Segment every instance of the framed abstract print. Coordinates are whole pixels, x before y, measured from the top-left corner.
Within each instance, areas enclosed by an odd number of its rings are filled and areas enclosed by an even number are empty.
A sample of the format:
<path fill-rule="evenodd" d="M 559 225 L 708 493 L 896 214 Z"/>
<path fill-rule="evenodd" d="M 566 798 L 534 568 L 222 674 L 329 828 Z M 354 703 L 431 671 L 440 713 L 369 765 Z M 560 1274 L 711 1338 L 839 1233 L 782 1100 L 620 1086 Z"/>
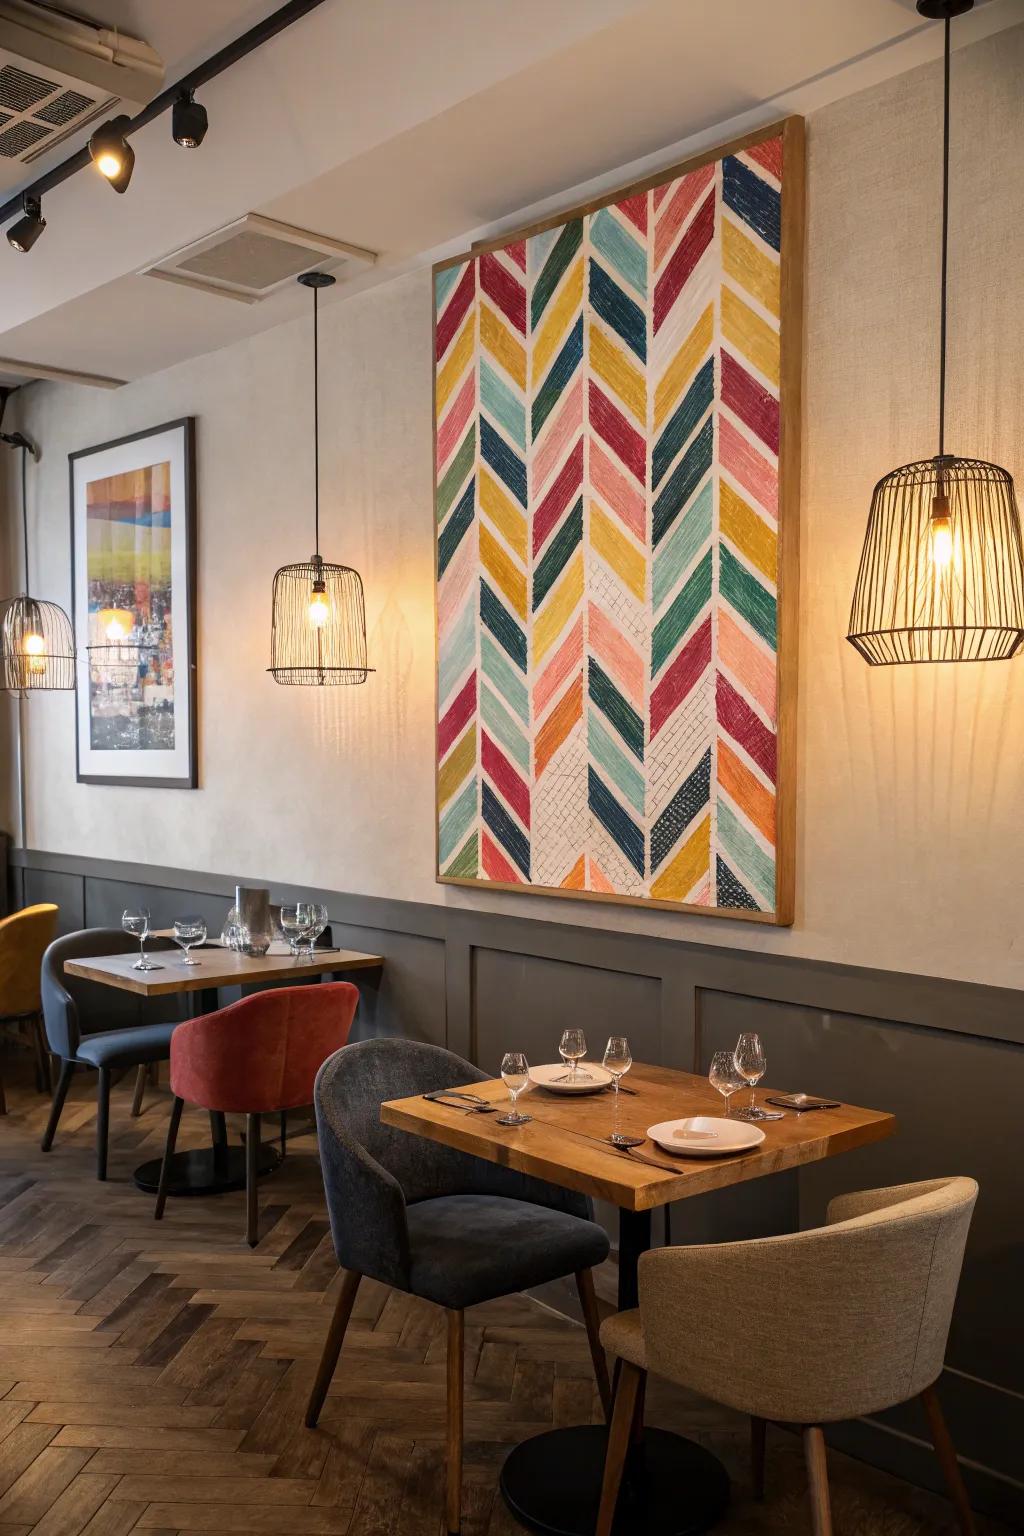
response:
<path fill-rule="evenodd" d="M 196 540 L 194 418 L 187 418 L 70 455 L 71 526 L 74 623 L 79 656 L 85 662 L 76 699 L 77 775 L 80 782 L 179 788 L 197 787 L 195 562 Z"/>
<path fill-rule="evenodd" d="M 804 193 L 803 120 L 791 118 L 607 197 L 437 265 L 434 272 L 435 517 L 437 653 L 437 876 L 440 881 L 657 906 L 778 925 L 793 922 L 797 566 Z"/>

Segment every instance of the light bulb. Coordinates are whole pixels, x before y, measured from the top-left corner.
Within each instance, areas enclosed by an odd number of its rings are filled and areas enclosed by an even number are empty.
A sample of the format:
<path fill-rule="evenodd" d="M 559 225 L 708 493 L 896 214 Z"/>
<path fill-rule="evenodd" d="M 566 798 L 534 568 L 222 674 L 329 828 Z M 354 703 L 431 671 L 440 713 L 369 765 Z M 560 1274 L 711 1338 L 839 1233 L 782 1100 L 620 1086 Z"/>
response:
<path fill-rule="evenodd" d="M 952 563 L 954 550 L 951 522 L 949 515 L 940 513 L 931 517 L 929 530 L 930 540 L 930 554 L 932 562 L 937 571 L 944 571 Z"/>
<path fill-rule="evenodd" d="M 126 632 L 123 625 L 119 619 L 115 617 L 108 624 L 106 630 L 106 635 L 108 639 L 115 642 L 123 639 Z"/>
<path fill-rule="evenodd" d="M 330 607 L 325 592 L 314 590 L 308 608 L 308 616 L 311 623 L 315 628 L 322 628 L 328 621 L 330 617 Z"/>
<path fill-rule="evenodd" d="M 122 168 L 122 159 L 111 152 L 103 152 L 96 161 L 97 167 L 102 174 L 109 179 L 116 177 Z"/>
<path fill-rule="evenodd" d="M 22 646 L 24 653 L 29 656 L 40 656 L 45 654 L 45 642 L 42 636 L 34 632 L 30 632 L 24 636 Z"/>

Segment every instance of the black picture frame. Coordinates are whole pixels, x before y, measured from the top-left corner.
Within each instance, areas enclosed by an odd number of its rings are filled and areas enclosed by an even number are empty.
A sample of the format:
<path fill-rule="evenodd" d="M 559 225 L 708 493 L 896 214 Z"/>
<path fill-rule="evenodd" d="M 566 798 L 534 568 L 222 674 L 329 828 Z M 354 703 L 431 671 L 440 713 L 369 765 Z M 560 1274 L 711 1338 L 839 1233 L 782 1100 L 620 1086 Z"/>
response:
<path fill-rule="evenodd" d="M 80 717 L 80 707 L 75 700 L 76 778 L 79 783 L 107 786 L 184 789 L 197 789 L 199 785 L 198 762 L 198 694 L 196 417 L 188 416 L 69 453 L 69 506 L 71 549 L 72 619 L 77 638 L 80 632 L 76 573 L 77 557 L 75 489 L 76 464 L 83 459 L 173 432 L 181 432 L 184 488 L 184 520 L 187 628 L 185 663 L 189 677 L 188 706 L 185 716 L 188 731 L 187 772 L 183 776 L 109 774 L 82 772 Z M 179 636 L 175 635 L 175 670 L 181 665 L 178 653 Z"/>

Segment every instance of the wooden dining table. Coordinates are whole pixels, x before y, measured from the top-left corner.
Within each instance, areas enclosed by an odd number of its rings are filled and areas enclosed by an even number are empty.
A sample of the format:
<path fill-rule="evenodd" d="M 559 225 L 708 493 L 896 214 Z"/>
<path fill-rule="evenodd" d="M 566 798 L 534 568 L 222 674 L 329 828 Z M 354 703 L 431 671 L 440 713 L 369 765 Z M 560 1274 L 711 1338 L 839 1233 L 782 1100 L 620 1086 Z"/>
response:
<path fill-rule="evenodd" d="M 653 1065 L 633 1064 L 617 1104 L 610 1089 L 571 1097 L 532 1087 L 518 1106 L 532 1118 L 521 1127 L 500 1126 L 497 1113 L 468 1113 L 416 1096 L 383 1103 L 380 1116 L 386 1124 L 611 1203 L 619 1211 L 618 1304 L 621 1310 L 638 1305 L 638 1259 L 651 1245 L 651 1212 L 666 1204 L 783 1172 L 875 1142 L 893 1134 L 897 1124 L 891 1114 L 841 1103 L 834 1108 L 785 1114 L 782 1119 L 758 1122 L 765 1140 L 749 1151 L 722 1157 L 684 1157 L 662 1151 L 648 1139 L 636 1150 L 618 1150 L 608 1139 L 613 1128 L 628 1136 L 645 1136 L 650 1125 L 690 1116 L 722 1116 L 722 1100 L 704 1077 Z M 556 1536 L 590 1536 L 596 1520 L 605 1450 L 605 1427 L 588 1425 L 552 1430 L 523 1441 L 508 1455 L 501 1473 L 501 1491 L 511 1511 L 528 1529 Z M 723 1465 L 704 1447 L 665 1430 L 646 1430 L 624 1489 L 616 1531 L 638 1536 L 687 1536 L 707 1529 L 719 1519 L 728 1500 L 729 1482 Z M 507 1108 L 508 1092 L 500 1080 L 452 1085 Z M 709 1327 L 712 1320 L 679 1318 L 680 1329 Z M 756 1100 L 763 1105 L 767 1090 L 758 1090 Z"/>
<path fill-rule="evenodd" d="M 384 960 L 380 955 L 316 946 L 311 954 L 273 953 L 251 957 L 215 943 L 192 949 L 190 966 L 184 963 L 183 954 L 165 948 L 148 952 L 155 968 L 139 971 L 135 954 L 111 954 L 65 960 L 65 973 L 151 999 L 180 993 L 197 995 L 196 1015 L 217 1010 L 219 988 L 254 988 L 358 972 L 379 976 Z M 225 1116 L 211 1111 L 212 1146 L 175 1153 L 170 1161 L 167 1194 L 181 1196 L 222 1193 L 245 1188 L 245 1148 L 228 1146 Z M 163 1158 L 149 1159 L 133 1171 L 134 1183 L 145 1193 L 157 1192 Z M 260 1149 L 257 1170 L 260 1177 L 274 1171 L 281 1161 L 276 1148 L 264 1143 Z"/>

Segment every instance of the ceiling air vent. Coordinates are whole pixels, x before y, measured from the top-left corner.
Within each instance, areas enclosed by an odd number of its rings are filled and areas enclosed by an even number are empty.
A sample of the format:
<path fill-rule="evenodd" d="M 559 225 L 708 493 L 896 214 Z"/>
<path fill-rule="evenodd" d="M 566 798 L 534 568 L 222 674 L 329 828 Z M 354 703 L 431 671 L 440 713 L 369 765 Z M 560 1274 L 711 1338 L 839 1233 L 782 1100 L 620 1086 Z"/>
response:
<path fill-rule="evenodd" d="M 31 163 L 78 129 L 119 107 L 130 112 L 148 101 L 163 83 L 163 67 L 157 55 L 144 43 L 53 7 L 26 0 L 0 0 L 0 186 L 16 178 L 15 165 Z"/>
<path fill-rule="evenodd" d="M 255 214 L 248 214 L 142 269 L 142 274 L 188 286 L 206 293 L 255 304 L 294 280 L 299 273 L 309 270 L 329 270 L 342 282 L 376 262 L 375 252 Z"/>

